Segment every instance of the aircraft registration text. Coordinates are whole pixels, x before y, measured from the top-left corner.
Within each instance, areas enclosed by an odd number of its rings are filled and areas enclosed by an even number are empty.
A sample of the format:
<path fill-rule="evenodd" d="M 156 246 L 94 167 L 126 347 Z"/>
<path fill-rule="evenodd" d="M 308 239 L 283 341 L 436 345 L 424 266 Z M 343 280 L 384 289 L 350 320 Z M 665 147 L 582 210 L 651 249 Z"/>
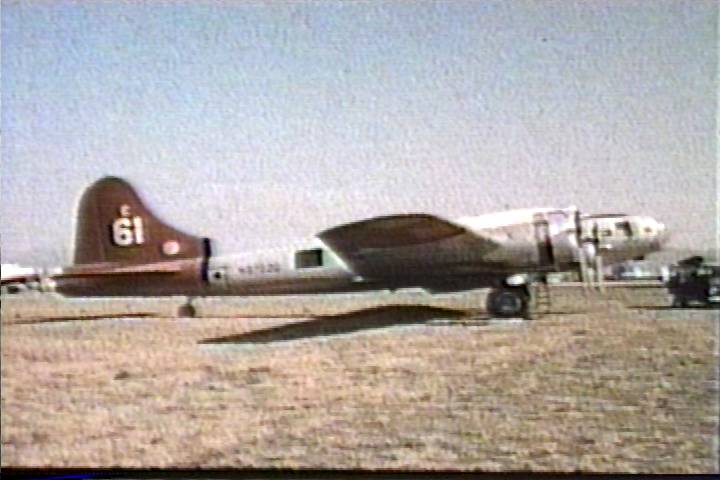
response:
<path fill-rule="evenodd" d="M 243 274 L 250 275 L 254 274 L 277 273 L 281 271 L 280 264 L 275 262 L 270 262 L 268 263 L 257 263 L 250 265 L 246 265 L 238 267 L 238 273 Z"/>

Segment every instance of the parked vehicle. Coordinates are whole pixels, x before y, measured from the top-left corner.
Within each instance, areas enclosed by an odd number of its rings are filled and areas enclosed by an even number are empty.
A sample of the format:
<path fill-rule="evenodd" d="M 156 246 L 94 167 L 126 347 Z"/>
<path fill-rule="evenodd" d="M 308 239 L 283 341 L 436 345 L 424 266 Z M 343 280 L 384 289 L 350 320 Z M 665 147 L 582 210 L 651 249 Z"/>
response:
<path fill-rule="evenodd" d="M 720 264 L 714 264 L 706 263 L 702 257 L 692 257 L 680 262 L 672 268 L 670 279 L 667 285 L 670 292 L 673 296 L 673 307 L 684 307 L 694 305 L 720 307 Z"/>

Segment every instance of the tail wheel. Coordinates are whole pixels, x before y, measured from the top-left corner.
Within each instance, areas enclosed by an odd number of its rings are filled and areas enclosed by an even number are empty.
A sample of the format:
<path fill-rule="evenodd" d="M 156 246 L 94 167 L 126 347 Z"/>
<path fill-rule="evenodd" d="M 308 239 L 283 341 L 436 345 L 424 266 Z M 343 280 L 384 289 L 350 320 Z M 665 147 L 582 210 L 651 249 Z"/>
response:
<path fill-rule="evenodd" d="M 494 289 L 489 295 L 487 299 L 487 309 L 489 313 L 500 318 L 527 317 L 529 301 L 529 296 L 525 288 L 521 287 L 511 288 L 502 288 Z"/>

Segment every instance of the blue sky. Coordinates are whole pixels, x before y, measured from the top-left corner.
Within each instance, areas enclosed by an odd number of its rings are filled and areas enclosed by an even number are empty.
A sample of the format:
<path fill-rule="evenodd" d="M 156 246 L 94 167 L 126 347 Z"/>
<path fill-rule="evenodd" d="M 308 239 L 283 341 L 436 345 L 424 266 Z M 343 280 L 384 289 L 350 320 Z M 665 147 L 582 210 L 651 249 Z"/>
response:
<path fill-rule="evenodd" d="M 76 202 L 87 184 L 104 175 L 119 175 L 131 181 L 160 216 L 185 230 L 212 237 L 221 253 L 281 245 L 339 223 L 381 214 L 422 211 L 452 217 L 530 206 L 577 206 L 586 211 L 624 211 L 651 214 L 669 223 L 675 246 L 706 248 L 715 241 L 717 209 L 717 4 L 709 1 L 635 2 L 461 2 L 244 2 L 2 1 L 2 163 L 0 172 L 2 261 L 49 265 L 70 262 Z"/>

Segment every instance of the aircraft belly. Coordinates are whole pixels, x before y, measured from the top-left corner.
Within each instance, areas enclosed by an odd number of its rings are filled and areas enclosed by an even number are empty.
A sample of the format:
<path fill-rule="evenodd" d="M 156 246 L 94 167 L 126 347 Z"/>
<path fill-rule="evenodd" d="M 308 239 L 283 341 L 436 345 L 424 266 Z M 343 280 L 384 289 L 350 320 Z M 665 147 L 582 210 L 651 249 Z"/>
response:
<path fill-rule="evenodd" d="M 287 271 L 275 274 L 259 275 L 247 275 L 237 274 L 228 276 L 226 284 L 222 287 L 215 286 L 210 288 L 213 294 L 238 295 L 253 295 L 303 293 L 342 290 L 352 288 L 353 282 L 353 275 L 345 270 L 338 268 L 324 268 L 320 267 L 303 270 Z"/>

